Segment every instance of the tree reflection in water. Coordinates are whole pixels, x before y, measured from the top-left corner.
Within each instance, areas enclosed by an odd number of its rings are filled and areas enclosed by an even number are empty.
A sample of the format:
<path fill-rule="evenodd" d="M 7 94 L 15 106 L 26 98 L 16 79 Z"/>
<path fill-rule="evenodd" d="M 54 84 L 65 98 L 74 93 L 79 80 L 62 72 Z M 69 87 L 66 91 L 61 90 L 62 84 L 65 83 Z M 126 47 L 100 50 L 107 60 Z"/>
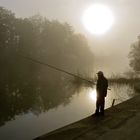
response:
<path fill-rule="evenodd" d="M 0 94 L 0 125 L 4 125 L 5 122 L 8 121 L 12 120 L 17 115 L 25 114 L 29 112 L 31 112 L 37 115 L 48 110 L 56 107 L 61 104 L 65 105 L 69 103 L 70 99 L 73 95 L 74 94 L 79 91 L 83 83 L 79 79 L 75 79 L 72 77 L 59 72 L 53 71 L 47 69 L 43 70 L 41 70 L 41 73 L 38 73 L 34 70 L 33 70 L 35 63 L 33 66 L 31 63 L 29 67 L 28 65 L 28 69 L 23 71 L 17 67 L 19 73 L 17 74 L 13 73 L 12 69 L 7 73 L 3 72 L 3 77 L 4 79 L 1 78 Z M 21 72 L 22 72 L 22 75 L 18 74 Z"/>
<path fill-rule="evenodd" d="M 31 67 L 30 71 L 33 74 L 29 76 L 27 72 L 22 73 L 21 80 L 20 80 L 16 77 L 20 75 L 17 75 L 11 76 L 11 80 L 9 77 L 2 81 L 1 79 L 0 94 L 0 125 L 4 125 L 5 123 L 6 122 L 12 120 L 17 115 L 26 114 L 30 112 L 34 113 L 35 115 L 39 115 L 40 113 L 48 111 L 50 109 L 55 108 L 60 105 L 65 105 L 69 103 L 72 96 L 76 93 L 80 93 L 81 87 L 91 87 L 95 86 L 87 82 L 85 82 L 77 78 L 74 78 L 70 76 L 60 73 L 46 69 L 41 72 L 41 74 L 33 73 L 32 69 Z M 108 99 L 108 100 L 112 100 L 111 97 L 116 98 L 114 97 L 118 98 L 117 95 L 116 95 L 111 95 Z M 112 90 L 116 87 L 118 89 L 120 89 L 113 85 L 110 87 L 114 86 Z M 112 93 L 112 94 L 116 93 L 112 91 Z M 116 84 L 119 86 L 121 85 Z M 87 79 L 89 79 L 88 76 Z M 28 71 L 29 73 L 29 68 Z"/>

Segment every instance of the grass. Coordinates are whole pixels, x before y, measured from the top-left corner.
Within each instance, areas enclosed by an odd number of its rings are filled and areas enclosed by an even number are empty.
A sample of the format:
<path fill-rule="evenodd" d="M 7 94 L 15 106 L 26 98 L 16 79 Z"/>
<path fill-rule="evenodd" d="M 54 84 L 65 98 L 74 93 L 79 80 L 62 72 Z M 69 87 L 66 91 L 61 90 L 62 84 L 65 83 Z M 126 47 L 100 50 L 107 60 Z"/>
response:
<path fill-rule="evenodd" d="M 92 87 L 96 86 L 96 81 L 97 79 L 94 75 L 94 78 L 91 74 L 87 73 L 89 74 L 79 74 L 78 72 L 77 76 L 79 76 L 77 77 L 76 77 L 72 78 L 71 82 L 73 87 L 79 90 L 83 87 L 86 88 L 94 88 Z M 140 93 L 140 78 L 128 78 L 118 75 L 114 76 L 116 75 L 114 75 L 108 78 L 109 84 L 109 85 L 116 84 L 116 83 L 119 84 L 128 84 L 134 87 L 134 89 L 136 93 Z M 83 78 L 84 79 L 86 80 L 84 80 L 80 79 Z M 80 78 L 78 78 L 78 77 L 82 77 Z M 90 81 L 92 82 L 89 82 Z"/>

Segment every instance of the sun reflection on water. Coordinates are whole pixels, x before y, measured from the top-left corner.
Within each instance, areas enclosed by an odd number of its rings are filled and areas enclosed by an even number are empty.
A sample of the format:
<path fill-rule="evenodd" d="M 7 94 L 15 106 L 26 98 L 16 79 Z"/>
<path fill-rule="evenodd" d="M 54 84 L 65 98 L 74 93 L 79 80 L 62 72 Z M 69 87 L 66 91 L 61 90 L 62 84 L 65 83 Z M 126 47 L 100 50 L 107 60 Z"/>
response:
<path fill-rule="evenodd" d="M 89 98 L 94 101 L 96 101 L 96 95 L 97 97 L 96 90 L 95 88 L 94 90 L 90 90 L 89 94 Z"/>

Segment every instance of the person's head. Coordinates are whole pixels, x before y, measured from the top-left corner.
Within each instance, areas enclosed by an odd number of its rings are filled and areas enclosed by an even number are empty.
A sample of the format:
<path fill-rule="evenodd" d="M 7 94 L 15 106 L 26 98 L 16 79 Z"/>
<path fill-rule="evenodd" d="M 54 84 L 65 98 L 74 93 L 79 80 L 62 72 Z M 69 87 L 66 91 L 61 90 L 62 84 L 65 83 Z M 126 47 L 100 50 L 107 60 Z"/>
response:
<path fill-rule="evenodd" d="M 98 71 L 97 76 L 99 77 L 103 77 L 104 75 L 102 71 Z"/>

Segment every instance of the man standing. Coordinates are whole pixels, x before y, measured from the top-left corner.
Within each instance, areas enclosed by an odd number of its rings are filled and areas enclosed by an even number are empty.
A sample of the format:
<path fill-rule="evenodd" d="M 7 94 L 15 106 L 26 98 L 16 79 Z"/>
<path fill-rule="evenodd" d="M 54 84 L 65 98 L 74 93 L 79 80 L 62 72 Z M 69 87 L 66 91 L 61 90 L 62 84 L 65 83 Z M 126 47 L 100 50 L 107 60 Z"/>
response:
<path fill-rule="evenodd" d="M 97 74 L 98 78 L 96 88 L 97 95 L 96 106 L 96 110 L 95 115 L 99 115 L 99 113 L 102 115 L 104 115 L 104 110 L 105 102 L 105 98 L 107 94 L 108 82 L 108 81 L 104 76 L 103 72 L 101 71 L 100 70 Z"/>

